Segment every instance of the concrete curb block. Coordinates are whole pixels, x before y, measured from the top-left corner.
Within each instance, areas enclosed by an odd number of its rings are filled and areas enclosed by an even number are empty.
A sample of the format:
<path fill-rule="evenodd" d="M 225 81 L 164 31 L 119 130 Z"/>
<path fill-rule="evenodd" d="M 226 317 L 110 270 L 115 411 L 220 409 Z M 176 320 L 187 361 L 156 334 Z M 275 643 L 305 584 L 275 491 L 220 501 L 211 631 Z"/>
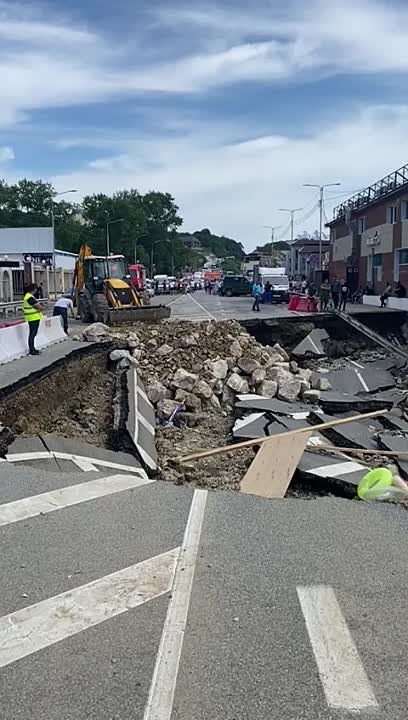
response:
<path fill-rule="evenodd" d="M 130 366 L 126 372 L 128 411 L 125 427 L 143 463 L 150 471 L 157 471 L 157 453 L 155 445 L 155 411 L 147 396 L 143 385 L 134 366 Z"/>
<path fill-rule="evenodd" d="M 28 323 L 23 323 L 0 329 L 0 364 L 5 364 L 28 355 Z M 42 318 L 36 340 L 36 348 L 43 349 L 58 342 L 66 341 L 67 337 L 64 332 L 60 317 Z"/>

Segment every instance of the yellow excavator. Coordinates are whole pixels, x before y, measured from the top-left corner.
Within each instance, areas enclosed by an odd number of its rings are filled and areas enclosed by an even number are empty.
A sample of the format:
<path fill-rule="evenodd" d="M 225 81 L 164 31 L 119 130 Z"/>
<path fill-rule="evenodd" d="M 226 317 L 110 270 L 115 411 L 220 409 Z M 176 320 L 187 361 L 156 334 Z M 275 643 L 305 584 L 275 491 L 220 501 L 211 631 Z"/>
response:
<path fill-rule="evenodd" d="M 128 265 L 123 255 L 95 256 L 89 246 L 84 245 L 80 249 L 75 268 L 73 287 L 73 295 L 78 314 L 83 323 L 100 322 L 110 325 L 132 323 L 136 321 L 156 321 L 170 317 L 170 307 L 162 305 L 155 306 L 145 305 L 144 299 L 131 283 Z"/>

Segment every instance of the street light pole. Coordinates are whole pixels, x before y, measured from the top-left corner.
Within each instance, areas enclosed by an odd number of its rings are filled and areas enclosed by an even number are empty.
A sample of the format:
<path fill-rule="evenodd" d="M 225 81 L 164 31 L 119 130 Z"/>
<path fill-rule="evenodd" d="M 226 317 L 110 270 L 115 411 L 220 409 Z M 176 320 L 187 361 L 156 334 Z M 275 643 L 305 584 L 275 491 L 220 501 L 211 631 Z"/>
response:
<path fill-rule="evenodd" d="M 56 271 L 56 258 L 55 235 L 55 225 L 54 202 L 54 198 L 67 194 L 74 193 L 78 191 L 75 189 L 71 189 L 66 191 L 60 192 L 50 196 L 50 205 L 51 221 L 52 233 L 53 255 L 53 267 L 54 289 L 54 296 L 56 300 L 57 294 Z"/>
<path fill-rule="evenodd" d="M 339 181 L 334 183 L 328 183 L 323 185 L 313 184 L 308 184 L 310 183 L 303 184 L 303 187 L 311 187 L 318 188 L 320 193 L 319 206 L 320 213 L 319 220 L 319 268 L 321 272 L 323 268 L 322 263 L 322 239 L 323 217 L 323 211 L 324 189 L 328 187 L 338 186 L 342 184 Z"/>
<path fill-rule="evenodd" d="M 116 223 L 123 222 L 125 218 L 120 218 L 115 220 L 107 221 L 106 226 L 106 243 L 107 257 L 109 257 L 110 253 L 110 243 L 109 226 Z"/>
<path fill-rule="evenodd" d="M 269 226 L 265 225 L 261 227 L 263 227 L 271 230 L 271 257 L 274 258 L 274 243 L 275 231 L 281 227 L 279 226 Z"/>
<path fill-rule="evenodd" d="M 286 212 L 290 213 L 291 221 L 290 219 L 291 235 L 291 244 L 293 243 L 294 237 L 294 216 L 296 212 L 300 212 L 303 208 L 288 209 L 284 208 L 281 208 L 277 210 L 281 212 Z"/>

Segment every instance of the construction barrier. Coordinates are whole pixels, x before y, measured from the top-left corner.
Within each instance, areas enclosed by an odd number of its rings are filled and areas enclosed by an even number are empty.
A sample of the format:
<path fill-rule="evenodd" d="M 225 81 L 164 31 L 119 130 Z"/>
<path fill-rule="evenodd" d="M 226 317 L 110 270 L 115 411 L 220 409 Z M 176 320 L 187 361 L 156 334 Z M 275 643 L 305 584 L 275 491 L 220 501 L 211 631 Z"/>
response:
<path fill-rule="evenodd" d="M 288 310 L 292 311 L 303 312 L 309 312 L 313 313 L 318 311 L 316 298 L 305 295 L 295 293 L 291 293 L 291 297 L 288 306 Z"/>
<path fill-rule="evenodd" d="M 0 328 L 0 364 L 4 364 L 28 355 L 28 323 L 24 322 Z M 67 339 L 62 326 L 61 317 L 51 317 L 49 318 L 43 318 L 40 323 L 40 327 L 35 342 L 37 349 L 41 350 L 53 344 Z"/>

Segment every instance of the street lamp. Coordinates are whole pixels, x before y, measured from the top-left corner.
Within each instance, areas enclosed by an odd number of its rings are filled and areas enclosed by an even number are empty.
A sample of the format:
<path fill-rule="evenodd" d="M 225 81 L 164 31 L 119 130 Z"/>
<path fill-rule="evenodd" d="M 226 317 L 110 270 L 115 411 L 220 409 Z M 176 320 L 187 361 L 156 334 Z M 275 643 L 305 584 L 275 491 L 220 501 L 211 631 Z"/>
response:
<path fill-rule="evenodd" d="M 274 226 L 262 225 L 263 228 L 271 230 L 271 256 L 274 262 L 274 243 L 275 231 L 281 227 L 282 226 Z"/>
<path fill-rule="evenodd" d="M 303 184 L 303 187 L 311 187 L 318 188 L 320 192 L 320 198 L 319 203 L 320 211 L 319 234 L 319 267 L 321 272 L 323 268 L 322 265 L 322 236 L 323 214 L 323 208 L 324 188 L 329 187 L 338 186 L 342 184 L 339 181 L 334 183 L 328 183 L 323 185 L 313 184 Z"/>
<path fill-rule="evenodd" d="M 108 221 L 106 224 L 106 242 L 107 256 L 111 255 L 110 254 L 110 246 L 109 227 L 110 225 L 121 222 L 124 222 L 124 218 L 119 218 L 119 219 Z"/>
<path fill-rule="evenodd" d="M 56 276 L 56 259 L 55 236 L 55 226 L 54 203 L 54 199 L 63 195 L 74 193 L 78 191 L 75 189 L 71 189 L 64 191 L 53 194 L 50 195 L 51 214 L 52 237 L 53 247 L 53 266 L 54 286 L 54 290 L 55 300 L 57 295 Z"/>
<path fill-rule="evenodd" d="M 152 242 L 151 248 L 150 259 L 150 270 L 151 280 L 153 277 L 153 268 L 154 262 L 153 264 L 154 256 L 154 249 L 155 245 L 161 242 L 169 242 L 168 238 L 162 238 Z"/>
<path fill-rule="evenodd" d="M 284 208 L 281 208 L 277 210 L 281 212 L 286 212 L 290 213 L 291 221 L 290 219 L 291 227 L 291 244 L 293 243 L 294 237 L 294 216 L 296 212 L 300 212 L 303 208 L 288 209 Z"/>

